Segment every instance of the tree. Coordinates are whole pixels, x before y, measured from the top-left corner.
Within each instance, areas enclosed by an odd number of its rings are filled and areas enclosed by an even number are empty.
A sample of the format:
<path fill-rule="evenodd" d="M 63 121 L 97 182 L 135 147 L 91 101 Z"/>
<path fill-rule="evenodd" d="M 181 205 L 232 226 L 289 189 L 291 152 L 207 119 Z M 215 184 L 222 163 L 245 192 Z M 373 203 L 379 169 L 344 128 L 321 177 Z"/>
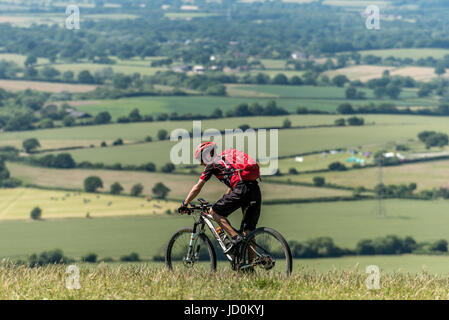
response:
<path fill-rule="evenodd" d="M 364 120 L 363 118 L 359 118 L 354 116 L 355 117 L 351 117 L 347 119 L 348 124 L 351 126 L 360 126 L 364 124 Z"/>
<path fill-rule="evenodd" d="M 131 189 L 131 195 L 134 196 L 139 196 L 142 192 L 144 188 L 142 184 L 138 183 L 138 184 L 133 185 Z"/>
<path fill-rule="evenodd" d="M 347 88 L 345 92 L 346 98 L 349 99 L 356 99 L 357 97 L 357 89 L 355 87 L 351 86 L 352 87 Z"/>
<path fill-rule="evenodd" d="M 22 146 L 27 153 L 31 153 L 32 152 L 36 149 L 41 146 L 39 142 L 36 138 L 30 138 L 23 141 Z"/>
<path fill-rule="evenodd" d="M 328 165 L 329 170 L 334 171 L 344 171 L 346 170 L 346 166 L 343 164 L 339 162 L 334 162 L 330 164 L 329 163 L 329 167 Z"/>
<path fill-rule="evenodd" d="M 164 129 L 160 129 L 157 134 L 159 140 L 166 140 L 168 136 L 168 132 Z"/>
<path fill-rule="evenodd" d="M 162 199 L 165 199 L 168 194 L 171 190 L 162 183 L 160 182 L 159 182 L 153 187 L 152 191 L 155 196 Z"/>
<path fill-rule="evenodd" d="M 287 118 L 283 121 L 283 125 L 282 128 L 291 128 L 291 121 Z"/>
<path fill-rule="evenodd" d="M 31 219 L 36 220 L 37 220 L 41 219 L 42 211 L 39 207 L 34 207 L 31 212 L 30 215 Z"/>
<path fill-rule="evenodd" d="M 351 114 L 355 113 L 353 109 L 351 104 L 347 103 L 342 103 L 344 104 L 340 104 L 337 108 L 337 112 L 341 114 Z"/>
<path fill-rule="evenodd" d="M 128 117 L 131 122 L 137 122 L 142 121 L 142 116 L 140 114 L 139 109 L 135 108 L 130 113 Z"/>
<path fill-rule="evenodd" d="M 325 183 L 325 178 L 323 177 L 318 177 L 318 176 L 313 178 L 313 182 L 315 186 L 320 187 L 324 185 Z"/>
<path fill-rule="evenodd" d="M 110 112 L 104 111 L 106 112 L 101 112 L 96 115 L 94 119 L 94 123 L 97 124 L 106 124 L 110 122 L 111 121 L 111 117 L 109 113 Z"/>
<path fill-rule="evenodd" d="M 110 193 L 116 195 L 120 194 L 123 190 L 124 190 L 122 186 L 119 182 L 116 182 L 112 184 L 110 188 Z"/>
<path fill-rule="evenodd" d="M 332 79 L 332 83 L 338 87 L 342 87 L 346 84 L 345 83 L 349 82 L 349 79 L 344 75 L 337 75 Z"/>
<path fill-rule="evenodd" d="M 78 75 L 78 80 L 80 83 L 93 84 L 95 81 L 94 77 L 91 74 L 88 70 L 82 70 Z"/>
<path fill-rule="evenodd" d="M 96 192 L 98 188 L 103 188 L 103 183 L 101 179 L 97 176 L 88 176 L 84 181 L 84 190 L 87 192 Z"/>
<path fill-rule="evenodd" d="M 165 173 L 170 173 L 174 171 L 175 169 L 175 168 L 174 164 L 170 163 L 166 163 L 162 168 L 161 166 L 161 171 Z"/>
<path fill-rule="evenodd" d="M 56 155 L 53 162 L 53 167 L 64 169 L 70 169 L 75 167 L 77 165 L 76 164 L 71 155 L 72 154 L 66 153 L 63 153 Z"/>
<path fill-rule="evenodd" d="M 36 64 L 37 62 L 37 58 L 34 56 L 28 56 L 24 63 L 25 67 L 30 67 Z"/>
<path fill-rule="evenodd" d="M 272 83 L 278 85 L 284 85 L 288 84 L 288 79 L 284 74 L 280 73 L 273 78 Z"/>
<path fill-rule="evenodd" d="M 114 147 L 115 146 L 123 145 L 123 140 L 121 138 L 119 138 L 117 139 L 113 142 Z"/>
<path fill-rule="evenodd" d="M 345 126 L 346 123 L 344 122 L 346 122 L 344 118 L 338 118 L 340 119 L 336 119 L 334 122 L 335 125 L 338 126 Z"/>
<path fill-rule="evenodd" d="M 446 73 L 446 68 L 444 64 L 438 64 L 435 68 L 435 74 L 439 76 L 439 77 L 444 74 Z"/>
<path fill-rule="evenodd" d="M 72 127 L 75 122 L 75 121 L 74 117 L 73 117 L 69 115 L 65 117 L 64 117 L 63 121 L 63 125 L 67 127 Z"/>

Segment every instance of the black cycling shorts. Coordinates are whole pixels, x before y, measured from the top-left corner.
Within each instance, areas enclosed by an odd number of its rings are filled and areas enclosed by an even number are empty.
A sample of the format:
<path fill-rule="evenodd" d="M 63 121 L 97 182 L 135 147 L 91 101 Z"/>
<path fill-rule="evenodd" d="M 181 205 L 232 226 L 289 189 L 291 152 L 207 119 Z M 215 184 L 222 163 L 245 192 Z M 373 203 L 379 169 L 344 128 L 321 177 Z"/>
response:
<path fill-rule="evenodd" d="M 251 231 L 255 230 L 257 224 L 259 219 L 261 208 L 261 193 L 257 181 L 252 182 L 238 182 L 228 195 L 226 194 L 212 206 L 214 212 L 224 217 L 228 217 L 231 213 L 240 208 L 242 209 L 243 215 L 241 229 Z"/>

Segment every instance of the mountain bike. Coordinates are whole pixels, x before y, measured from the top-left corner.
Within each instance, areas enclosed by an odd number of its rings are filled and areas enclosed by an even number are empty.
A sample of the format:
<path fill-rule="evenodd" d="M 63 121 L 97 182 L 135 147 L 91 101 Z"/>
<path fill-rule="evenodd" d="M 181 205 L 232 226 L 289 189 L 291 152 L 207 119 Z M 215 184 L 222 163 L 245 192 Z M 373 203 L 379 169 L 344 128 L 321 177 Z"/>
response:
<path fill-rule="evenodd" d="M 230 262 L 232 270 L 247 272 L 269 272 L 269 273 L 290 275 L 292 270 L 292 258 L 290 249 L 286 241 L 281 234 L 270 228 L 260 227 L 245 236 L 241 230 L 234 229 L 242 238 L 242 242 L 236 247 L 225 253 L 230 243 L 230 237 L 219 227 L 215 227 L 215 222 L 209 212 L 212 205 L 200 197 L 200 205 L 192 204 L 186 209 L 188 215 L 192 215 L 194 219 L 193 228 L 188 227 L 178 230 L 170 239 L 166 248 L 166 255 L 165 259 L 166 265 L 170 270 L 177 270 L 185 268 L 198 268 L 209 269 L 212 273 L 217 267 L 217 256 L 213 244 L 205 233 L 208 227 L 216 241 L 224 256 Z"/>

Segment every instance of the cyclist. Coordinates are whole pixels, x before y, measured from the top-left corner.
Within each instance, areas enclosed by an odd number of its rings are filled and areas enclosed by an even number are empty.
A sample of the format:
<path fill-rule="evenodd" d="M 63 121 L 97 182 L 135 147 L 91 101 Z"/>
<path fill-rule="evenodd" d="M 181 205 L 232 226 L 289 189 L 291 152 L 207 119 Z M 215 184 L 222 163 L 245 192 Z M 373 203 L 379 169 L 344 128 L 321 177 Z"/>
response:
<path fill-rule="evenodd" d="M 210 208 L 210 214 L 217 223 L 231 236 L 232 240 L 231 244 L 225 253 L 238 246 L 242 239 L 234 230 L 227 219 L 230 214 L 239 208 L 242 208 L 243 216 L 241 228 L 245 235 L 255 229 L 260 216 L 261 204 L 261 194 L 260 189 L 256 180 L 259 176 L 259 168 L 256 162 L 243 152 L 233 149 L 229 149 L 218 155 L 216 143 L 208 141 L 200 144 L 195 150 L 194 155 L 196 159 L 200 161 L 205 168 L 198 181 L 193 187 L 177 212 L 186 213 L 187 204 L 198 196 L 206 182 L 214 175 L 228 187 L 228 191 Z M 244 165 L 251 163 L 249 167 Z"/>

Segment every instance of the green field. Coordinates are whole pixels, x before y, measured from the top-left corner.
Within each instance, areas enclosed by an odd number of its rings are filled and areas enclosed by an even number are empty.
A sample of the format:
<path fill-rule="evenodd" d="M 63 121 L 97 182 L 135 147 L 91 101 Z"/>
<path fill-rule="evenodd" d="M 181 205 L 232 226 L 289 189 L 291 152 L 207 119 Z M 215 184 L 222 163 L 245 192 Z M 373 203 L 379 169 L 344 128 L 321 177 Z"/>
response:
<path fill-rule="evenodd" d="M 417 190 L 430 190 L 434 188 L 448 187 L 449 175 L 448 176 L 449 160 L 441 160 L 439 161 L 434 161 L 410 164 L 398 166 L 382 168 L 383 176 L 383 180 L 385 184 L 402 184 L 417 183 Z M 282 181 L 289 180 L 295 182 L 306 182 L 311 183 L 316 175 L 324 177 L 327 183 L 351 187 L 363 186 L 372 189 L 379 183 L 379 169 L 376 167 L 344 172 L 328 172 L 294 175 L 288 175 L 280 177 L 275 177 L 269 178 L 275 181 Z M 286 165 L 287 159 L 283 163 L 285 173 L 291 167 L 296 167 L 293 165 Z M 341 162 L 350 167 L 346 162 L 342 161 Z M 294 161 L 289 159 L 290 163 Z M 296 165 L 298 168 L 300 165 Z"/>
<path fill-rule="evenodd" d="M 77 127 L 68 127 L 64 128 L 14 132 L 5 132 L 0 135 L 0 145 L 14 145 L 20 147 L 23 140 L 32 137 L 38 138 L 43 149 L 73 146 L 88 146 L 92 144 L 99 146 L 102 141 L 106 141 L 109 144 L 118 138 L 122 138 L 126 142 L 132 142 L 143 141 L 149 134 L 155 141 L 157 138 L 157 134 L 160 129 L 166 129 L 169 133 L 173 130 L 180 128 L 192 131 L 192 121 L 167 121 L 159 122 L 147 122 L 124 124 L 117 124 Z M 290 120 L 293 126 L 303 126 L 332 125 L 336 119 L 341 117 L 337 115 L 290 115 L 288 116 L 262 117 L 243 117 L 201 121 L 201 126 L 203 130 L 213 128 L 220 130 L 229 129 L 234 129 L 243 124 L 248 124 L 253 128 L 276 127 L 281 127 L 286 117 Z"/>
<path fill-rule="evenodd" d="M 289 156 L 309 152 L 340 148 L 345 148 L 374 145 L 376 149 L 381 145 L 388 145 L 393 146 L 400 143 L 406 143 L 410 140 L 417 140 L 418 133 L 429 129 L 428 124 L 429 119 L 432 119 L 432 129 L 438 131 L 449 133 L 446 118 L 442 117 L 392 116 L 377 116 L 363 115 L 367 124 L 375 122 L 375 125 L 367 125 L 359 127 L 339 127 L 279 130 L 279 156 Z M 93 148 L 74 150 L 70 152 L 77 161 L 103 162 L 109 164 L 119 162 L 123 164 L 140 164 L 151 161 L 157 164 L 164 164 L 169 161 L 170 151 L 175 142 L 167 141 L 156 142 L 133 145 L 128 145 L 106 148 Z M 270 152 L 269 143 L 267 143 L 267 151 Z M 247 123 L 251 123 L 249 117 Z"/>
<path fill-rule="evenodd" d="M 447 226 L 449 219 L 447 212 L 448 201 L 423 201 L 389 200 L 385 202 L 387 212 L 386 218 L 375 215 L 376 201 L 320 203 L 281 205 L 264 205 L 258 226 L 270 226 L 282 233 L 288 241 L 293 240 L 303 241 L 322 236 L 332 237 L 338 246 L 354 249 L 360 239 L 371 239 L 392 234 L 403 237 L 411 234 L 416 241 L 434 241 L 440 239 L 448 239 Z M 44 221 L 0 221 L 0 248 L 1 256 L 17 257 L 49 249 L 60 248 L 69 256 L 78 257 L 89 252 L 95 252 L 101 257 L 110 256 L 115 258 L 133 251 L 139 253 L 144 259 L 148 259 L 159 252 L 174 231 L 181 227 L 192 225 L 193 221 L 190 217 L 173 215 L 152 215 L 154 216 L 97 218 L 52 219 Z M 230 222 L 238 228 L 241 218 L 241 213 L 237 212 L 230 216 Z"/>

